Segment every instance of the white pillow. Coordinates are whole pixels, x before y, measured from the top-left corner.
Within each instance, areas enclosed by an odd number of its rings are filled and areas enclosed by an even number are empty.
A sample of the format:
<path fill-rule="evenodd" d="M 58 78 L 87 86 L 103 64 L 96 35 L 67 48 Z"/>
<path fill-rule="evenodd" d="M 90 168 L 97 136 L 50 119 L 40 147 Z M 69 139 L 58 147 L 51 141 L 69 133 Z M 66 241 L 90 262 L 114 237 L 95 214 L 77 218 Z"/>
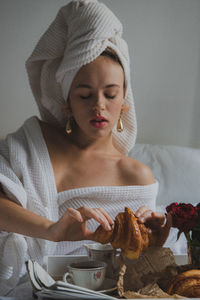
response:
<path fill-rule="evenodd" d="M 196 149 L 192 148 L 175 146 L 155 145 L 145 144 L 136 144 L 128 156 L 130 156 L 149 166 L 153 173 L 155 178 L 159 183 L 159 189 L 156 206 L 156 210 L 165 212 L 165 207 L 173 202 L 191 203 L 194 205 L 200 202 L 200 149 Z M 187 254 L 187 244 L 183 233 L 176 242 L 178 229 L 172 228 L 168 239 L 164 247 L 170 247 L 174 254 Z"/>
<path fill-rule="evenodd" d="M 165 206 L 173 202 L 180 202 L 196 204 L 200 202 L 200 149 L 189 148 L 185 147 L 173 146 L 158 145 L 142 144 L 136 144 L 132 150 L 129 155 L 130 156 L 140 161 L 148 166 L 152 171 L 156 180 L 158 180 L 159 184 L 159 190 L 157 200 L 157 206 Z"/>

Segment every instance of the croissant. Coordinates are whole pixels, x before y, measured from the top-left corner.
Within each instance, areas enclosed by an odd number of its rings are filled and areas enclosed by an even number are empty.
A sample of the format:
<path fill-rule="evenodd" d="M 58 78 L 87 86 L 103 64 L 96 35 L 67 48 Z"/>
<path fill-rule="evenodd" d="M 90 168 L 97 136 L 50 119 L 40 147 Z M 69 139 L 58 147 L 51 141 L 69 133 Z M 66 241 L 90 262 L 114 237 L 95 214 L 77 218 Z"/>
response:
<path fill-rule="evenodd" d="M 122 252 L 122 255 L 126 257 L 131 260 L 137 259 L 141 254 L 147 247 L 156 243 L 155 239 L 150 233 L 146 226 L 138 220 L 138 219 L 130 208 L 125 207 L 125 212 L 121 212 L 116 216 L 115 221 L 114 227 L 111 231 L 107 231 L 100 225 L 94 233 L 94 240 L 103 244 L 110 243 L 112 244 L 113 248 L 118 249 L 116 248 L 121 248 Z"/>
<path fill-rule="evenodd" d="M 195 298 L 199 298 L 200 296 L 200 270 L 196 269 L 191 269 L 193 270 L 186 271 L 179 274 L 174 278 L 173 277 L 173 281 L 168 288 L 167 293 L 171 295 L 176 294 L 186 297 Z"/>

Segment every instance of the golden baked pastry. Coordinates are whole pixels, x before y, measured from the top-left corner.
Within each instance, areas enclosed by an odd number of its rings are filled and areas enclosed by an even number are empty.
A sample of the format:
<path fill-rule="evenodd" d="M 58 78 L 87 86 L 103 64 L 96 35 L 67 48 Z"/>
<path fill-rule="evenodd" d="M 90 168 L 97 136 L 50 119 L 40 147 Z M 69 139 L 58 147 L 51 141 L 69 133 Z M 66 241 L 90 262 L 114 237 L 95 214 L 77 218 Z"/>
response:
<path fill-rule="evenodd" d="M 126 257 L 131 260 L 136 259 L 140 256 L 141 252 L 145 250 L 150 244 L 150 241 L 154 240 L 150 237 L 150 233 L 144 224 L 140 222 L 131 209 L 125 206 L 125 212 L 121 212 L 116 216 L 115 221 L 114 227 L 111 231 L 107 231 L 100 225 L 95 232 L 94 237 L 95 241 L 99 242 L 103 244 L 110 242 L 115 249 L 120 248 L 122 251 L 122 255 Z"/>
<path fill-rule="evenodd" d="M 167 291 L 168 294 L 170 295 L 177 294 L 185 297 L 194 298 L 199 298 L 200 296 L 200 270 L 196 269 L 191 269 L 193 270 L 186 271 L 179 274 L 174 278 Z"/>

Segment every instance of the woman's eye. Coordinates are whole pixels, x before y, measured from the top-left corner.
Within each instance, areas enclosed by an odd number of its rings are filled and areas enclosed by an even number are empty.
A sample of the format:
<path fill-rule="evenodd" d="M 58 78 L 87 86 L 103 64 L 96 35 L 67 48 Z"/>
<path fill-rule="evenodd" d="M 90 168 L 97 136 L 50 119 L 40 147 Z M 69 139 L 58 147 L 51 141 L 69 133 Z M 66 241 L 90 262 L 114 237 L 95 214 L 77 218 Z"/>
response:
<path fill-rule="evenodd" d="M 105 97 L 109 99 L 113 99 L 117 96 L 115 95 L 110 95 L 106 94 Z"/>
<path fill-rule="evenodd" d="M 80 98 L 83 99 L 89 99 L 91 96 L 91 94 L 87 95 L 80 95 Z"/>

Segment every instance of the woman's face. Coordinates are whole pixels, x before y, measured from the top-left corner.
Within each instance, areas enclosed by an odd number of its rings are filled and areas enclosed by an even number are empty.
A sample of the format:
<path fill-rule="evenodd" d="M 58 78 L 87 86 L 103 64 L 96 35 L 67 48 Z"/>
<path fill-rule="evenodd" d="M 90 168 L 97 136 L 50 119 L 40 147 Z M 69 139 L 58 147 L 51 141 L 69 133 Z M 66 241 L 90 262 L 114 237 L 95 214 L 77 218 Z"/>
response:
<path fill-rule="evenodd" d="M 97 59 L 81 68 L 75 77 L 72 83 L 69 94 L 69 105 L 73 118 L 78 126 L 78 130 L 85 135 L 95 138 L 109 135 L 116 124 L 119 118 L 122 106 L 124 102 L 124 73 L 122 68 L 118 63 L 107 57 L 99 56 Z"/>

